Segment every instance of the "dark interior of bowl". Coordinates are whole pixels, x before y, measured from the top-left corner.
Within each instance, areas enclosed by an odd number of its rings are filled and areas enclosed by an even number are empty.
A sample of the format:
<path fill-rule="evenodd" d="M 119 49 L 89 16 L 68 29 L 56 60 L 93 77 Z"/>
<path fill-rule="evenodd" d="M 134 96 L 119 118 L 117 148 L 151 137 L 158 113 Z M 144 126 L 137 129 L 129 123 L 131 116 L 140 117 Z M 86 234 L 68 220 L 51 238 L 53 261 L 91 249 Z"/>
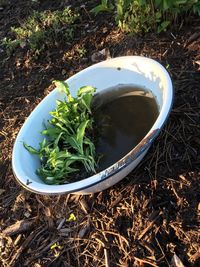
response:
<path fill-rule="evenodd" d="M 96 151 L 99 157 L 99 171 L 106 169 L 123 157 L 135 147 L 145 136 L 151 128 L 159 115 L 158 106 L 156 100 L 151 92 L 139 87 L 121 85 L 114 88 L 110 88 L 95 96 L 93 106 L 93 112 L 95 128 L 95 134 L 96 138 L 95 143 Z"/>

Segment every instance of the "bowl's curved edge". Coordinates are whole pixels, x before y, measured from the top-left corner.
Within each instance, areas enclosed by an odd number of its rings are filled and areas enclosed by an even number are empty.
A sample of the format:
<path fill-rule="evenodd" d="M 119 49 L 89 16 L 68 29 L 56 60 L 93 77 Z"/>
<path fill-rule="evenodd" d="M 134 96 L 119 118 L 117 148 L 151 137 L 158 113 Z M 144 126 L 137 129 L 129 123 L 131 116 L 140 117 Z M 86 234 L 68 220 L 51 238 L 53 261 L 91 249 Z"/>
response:
<path fill-rule="evenodd" d="M 107 180 L 108 179 L 112 176 L 117 174 L 127 167 L 137 158 L 149 148 L 154 140 L 158 135 L 161 129 L 157 129 L 152 132 L 148 134 L 148 136 L 141 141 L 132 151 L 123 158 L 115 163 L 112 168 L 112 169 L 104 173 L 101 177 L 99 181 L 90 184 L 86 186 L 65 192 L 49 193 L 47 193 L 35 190 L 27 186 L 32 183 L 31 182 L 26 184 L 26 185 L 19 180 L 13 169 L 13 171 L 14 175 L 19 184 L 25 189 L 34 193 L 38 194 L 55 195 L 67 193 L 69 194 L 85 190 Z"/>
<path fill-rule="evenodd" d="M 149 148 L 152 143 L 154 140 L 158 135 L 166 121 L 169 115 L 173 102 L 173 88 L 172 84 L 171 79 L 167 71 L 161 64 L 154 60 L 153 59 L 145 58 L 153 62 L 155 63 L 153 64 L 158 64 L 162 69 L 166 75 L 169 83 L 170 91 L 172 94 L 171 98 L 170 107 L 168 107 L 168 111 L 164 118 L 161 125 L 155 129 L 155 126 L 158 126 L 157 119 L 152 128 L 149 132 L 141 141 L 137 146 L 121 159 L 117 162 L 105 170 L 93 176 L 89 177 L 89 179 L 93 177 L 98 175 L 98 180 L 85 186 L 84 185 L 78 188 L 71 190 L 56 190 L 53 192 L 33 189 L 28 183 L 26 184 L 20 180 L 15 172 L 15 169 L 13 165 L 14 161 L 12 159 L 12 167 L 14 175 L 19 184 L 24 188 L 29 191 L 39 194 L 54 195 L 68 193 L 74 193 L 83 190 L 100 183 L 105 180 L 108 179 L 115 174 L 116 174 L 126 167 L 138 157 L 148 148 Z M 126 57 L 120 57 L 108 60 L 108 61 L 113 60 L 119 60 L 122 58 L 143 58 L 145 57 L 133 56 L 130 56 Z M 104 62 L 100 62 L 100 63 L 95 64 L 79 72 L 78 75 L 80 75 L 80 73 L 84 73 L 84 71 L 98 65 L 100 65 Z M 71 80 L 73 76 L 69 78 Z M 74 76 L 77 75 L 76 73 Z M 88 179 L 87 177 L 85 180 Z"/>

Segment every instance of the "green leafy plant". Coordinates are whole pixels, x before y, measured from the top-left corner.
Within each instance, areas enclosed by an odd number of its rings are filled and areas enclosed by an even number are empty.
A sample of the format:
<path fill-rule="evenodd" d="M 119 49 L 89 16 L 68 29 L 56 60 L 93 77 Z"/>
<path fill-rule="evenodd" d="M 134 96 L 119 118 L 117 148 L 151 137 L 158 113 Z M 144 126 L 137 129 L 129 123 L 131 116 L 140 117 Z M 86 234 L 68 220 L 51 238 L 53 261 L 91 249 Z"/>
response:
<path fill-rule="evenodd" d="M 21 43 L 20 41 L 15 39 L 13 40 L 9 38 L 5 37 L 1 42 L 1 45 L 5 46 L 7 51 L 8 56 L 9 55 L 12 54 L 15 50 Z"/>
<path fill-rule="evenodd" d="M 74 51 L 76 51 L 79 58 L 84 58 L 82 57 L 86 56 L 87 51 L 85 47 L 83 46 L 76 48 L 76 50 Z"/>
<path fill-rule="evenodd" d="M 101 4 L 98 5 L 91 10 L 90 11 L 90 12 L 95 14 L 96 15 L 102 12 L 109 12 L 113 11 L 114 7 L 114 5 L 110 2 L 112 1 L 106 0 L 101 0 Z"/>
<path fill-rule="evenodd" d="M 175 24 L 181 20 L 189 16 L 193 13 L 200 15 L 200 0 L 113 0 L 107 1 L 102 1 L 102 3 L 94 8 L 93 8 L 92 12 L 96 15 L 100 12 L 109 11 L 107 10 L 114 12 L 115 20 L 118 26 L 122 31 L 134 33 L 143 32 L 154 31 L 161 32 L 166 30 L 170 25 Z M 113 8 L 108 8 L 110 6 Z"/>
<path fill-rule="evenodd" d="M 153 0 L 149 1 L 145 0 L 137 0 L 133 1 L 127 0 L 116 0 L 117 13 L 116 16 L 116 21 L 121 29 L 127 32 L 139 32 L 143 31 L 147 32 L 153 30 L 158 32 L 165 31 L 172 23 L 176 23 L 177 19 L 178 19 L 179 15 L 186 15 L 191 12 L 198 13 L 199 7 L 200 5 L 198 0 Z"/>
<path fill-rule="evenodd" d="M 9 39 L 9 42 L 4 42 L 4 46 L 5 44 L 8 50 L 13 47 L 13 44 L 17 44 L 24 43 L 31 52 L 35 54 L 39 54 L 46 48 L 48 48 L 54 45 L 60 40 L 71 40 L 74 35 L 74 31 L 76 27 L 75 22 L 78 18 L 80 14 L 73 12 L 70 8 L 66 8 L 61 11 L 57 10 L 52 12 L 53 11 L 35 12 L 26 20 L 18 27 L 12 27 L 11 31 L 14 36 L 13 40 Z"/>
<path fill-rule="evenodd" d="M 127 32 L 137 33 L 143 31 L 147 32 L 151 29 L 153 24 L 154 24 L 154 20 L 153 16 L 149 16 L 150 11 L 150 5 L 148 4 L 144 4 L 143 1 L 139 1 L 121 0 L 116 0 L 116 8 L 117 12 L 116 15 L 115 20 L 121 30 Z"/>
<path fill-rule="evenodd" d="M 0 0 L 0 7 L 3 7 L 7 5 L 8 3 L 9 5 L 9 1 L 7 0 Z"/>
<path fill-rule="evenodd" d="M 57 88 L 66 93 L 67 98 L 65 101 L 57 100 L 57 106 L 55 110 L 50 113 L 52 117 L 45 129 L 40 133 L 46 136 L 39 145 L 39 149 L 36 149 L 24 143 L 24 147 L 31 153 L 39 156 L 41 163 L 41 167 L 37 170 L 37 174 L 42 178 L 45 183 L 50 184 L 61 184 L 70 182 L 73 174 L 73 180 L 82 168 L 83 167 L 88 174 L 95 173 L 95 168 L 97 167 L 95 149 L 91 134 L 93 129 L 93 121 L 91 109 L 92 98 L 95 91 L 95 88 L 88 86 L 81 87 L 78 91 L 76 99 L 70 93 L 68 85 L 66 83 L 59 81 L 54 81 Z"/>

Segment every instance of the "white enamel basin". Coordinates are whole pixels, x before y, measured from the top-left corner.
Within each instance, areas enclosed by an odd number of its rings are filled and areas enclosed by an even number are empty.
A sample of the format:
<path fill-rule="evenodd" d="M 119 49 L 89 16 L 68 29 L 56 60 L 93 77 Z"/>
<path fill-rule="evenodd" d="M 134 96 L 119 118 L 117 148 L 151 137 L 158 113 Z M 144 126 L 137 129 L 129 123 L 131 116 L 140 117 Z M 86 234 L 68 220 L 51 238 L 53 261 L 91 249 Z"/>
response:
<path fill-rule="evenodd" d="M 55 100 L 64 98 L 64 94 L 55 89 L 47 96 L 40 103 L 33 111 L 27 119 L 19 132 L 14 145 L 12 157 L 12 168 L 17 181 L 25 188 L 30 191 L 40 194 L 44 194 L 48 195 L 53 194 L 70 193 L 85 194 L 97 192 L 105 189 L 115 184 L 121 180 L 137 166 L 147 152 L 151 144 L 160 131 L 168 116 L 172 105 L 173 93 L 172 83 L 169 75 L 165 68 L 157 62 L 148 58 L 136 56 L 125 56 L 112 59 L 96 64 L 81 71 L 68 79 L 67 82 L 74 97 L 80 86 L 90 85 L 97 88 L 97 93 L 107 88 L 113 87 L 121 84 L 126 85 L 131 84 L 151 90 L 157 101 L 159 108 L 159 116 L 152 127 L 142 141 L 135 147 L 123 158 L 105 170 L 92 176 L 73 183 L 61 185 L 47 185 L 36 175 L 35 171 L 40 165 L 39 159 L 34 155 L 30 154 L 23 146 L 23 142 L 37 148 L 39 143 L 44 137 L 39 134 L 43 129 L 43 122 L 50 118 L 49 112 L 54 109 L 56 105 Z"/>

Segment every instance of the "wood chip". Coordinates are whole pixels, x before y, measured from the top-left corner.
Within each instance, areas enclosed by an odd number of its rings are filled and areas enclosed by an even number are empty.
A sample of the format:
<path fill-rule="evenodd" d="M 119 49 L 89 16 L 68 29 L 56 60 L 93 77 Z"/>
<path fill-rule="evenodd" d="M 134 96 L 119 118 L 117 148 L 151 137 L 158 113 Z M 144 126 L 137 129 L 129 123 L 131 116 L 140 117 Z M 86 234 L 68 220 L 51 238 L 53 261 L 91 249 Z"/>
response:
<path fill-rule="evenodd" d="M 110 265 L 109 257 L 108 250 L 105 246 L 104 248 L 104 252 L 105 262 L 105 267 L 109 267 Z"/>
<path fill-rule="evenodd" d="M 0 195 L 4 193 L 6 191 L 4 189 L 0 189 Z"/>
<path fill-rule="evenodd" d="M 200 257 L 200 247 L 199 250 L 190 257 L 190 260 L 193 262 L 197 261 Z"/>
<path fill-rule="evenodd" d="M 33 231 L 25 240 L 19 248 L 12 257 L 9 263 L 9 267 L 17 266 L 15 265 L 23 251 L 25 250 L 23 249 L 26 249 L 29 244 L 33 239 L 36 233 L 36 231 L 39 231 L 37 230 L 35 231 Z"/>
<path fill-rule="evenodd" d="M 13 235 L 25 232 L 31 230 L 32 227 L 36 220 L 36 217 L 33 218 L 29 220 L 22 220 L 18 221 L 14 224 L 9 226 L 5 229 L 4 229 L 2 233 L 5 235 L 9 236 L 13 236 Z"/>
<path fill-rule="evenodd" d="M 134 259 L 138 262 L 139 262 L 140 265 L 138 266 L 144 266 L 144 264 L 147 264 L 154 267 L 160 267 L 158 265 L 154 263 L 149 261 L 149 260 L 144 259 L 140 259 L 140 258 L 134 256 Z M 134 265 L 137 266 L 139 265 Z"/>
<path fill-rule="evenodd" d="M 87 224 L 80 230 L 78 234 L 79 238 L 82 238 L 89 232 L 90 228 L 90 224 L 88 221 Z"/>
<path fill-rule="evenodd" d="M 141 234 L 139 235 L 138 240 L 141 240 L 145 235 L 153 226 L 153 225 L 159 217 L 161 215 L 159 215 L 155 217 L 156 218 L 152 220 L 147 227 L 143 230 Z"/>
<path fill-rule="evenodd" d="M 200 32 L 196 32 L 192 34 L 189 38 L 187 42 L 186 46 L 195 41 L 200 37 Z"/>
<path fill-rule="evenodd" d="M 60 222 L 58 226 L 57 225 L 57 230 L 60 230 L 64 224 L 66 220 L 66 218 L 63 218 Z"/>
<path fill-rule="evenodd" d="M 179 257 L 175 254 L 174 255 L 172 258 L 171 262 L 170 267 L 185 267 Z"/>
<path fill-rule="evenodd" d="M 83 198 L 82 198 L 79 203 L 80 203 L 80 205 L 85 214 L 88 214 L 89 208 L 89 207 L 85 199 Z"/>

